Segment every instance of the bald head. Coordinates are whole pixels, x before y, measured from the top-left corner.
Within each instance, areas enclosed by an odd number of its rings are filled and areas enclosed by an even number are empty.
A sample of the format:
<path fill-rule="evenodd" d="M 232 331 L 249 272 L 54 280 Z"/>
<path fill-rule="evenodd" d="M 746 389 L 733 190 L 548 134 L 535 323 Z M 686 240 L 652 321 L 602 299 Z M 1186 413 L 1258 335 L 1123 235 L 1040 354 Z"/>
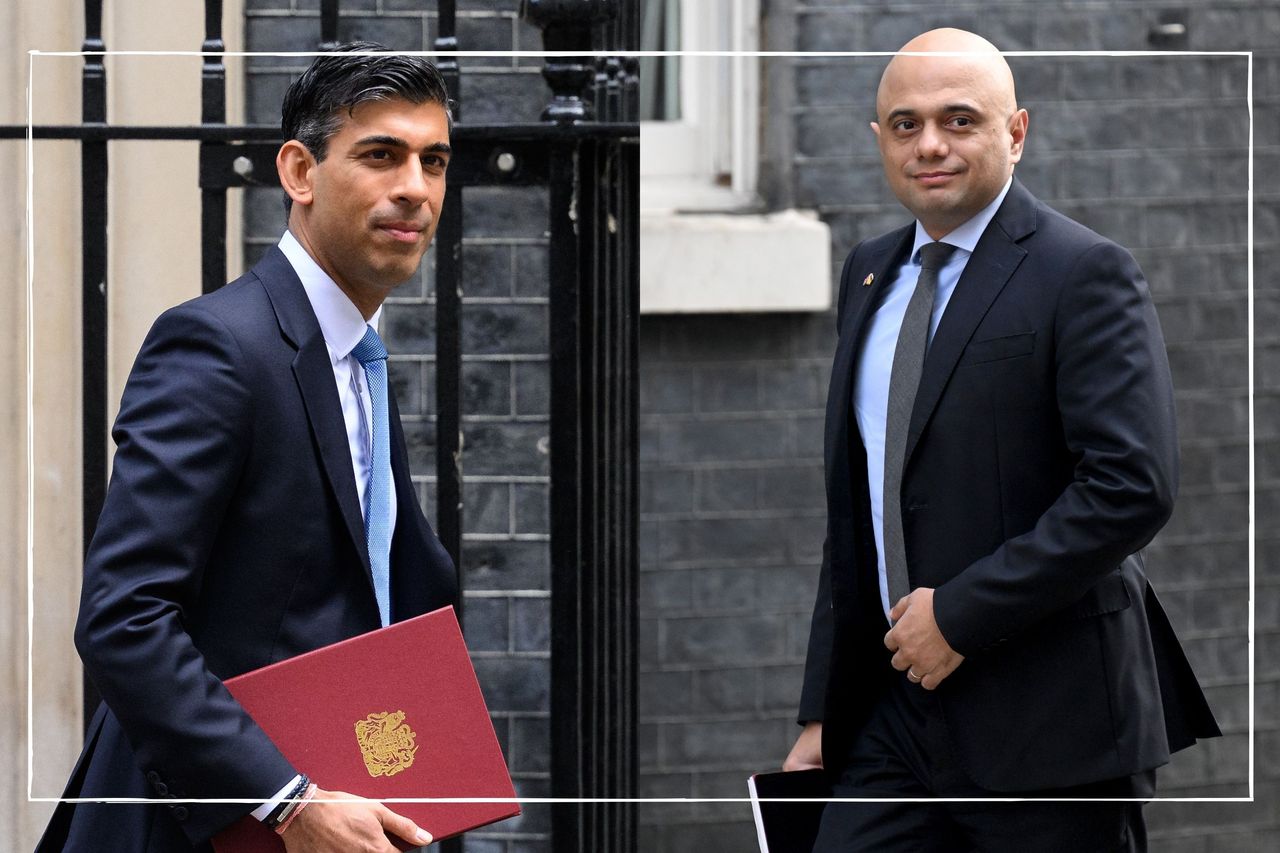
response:
<path fill-rule="evenodd" d="M 967 221 L 999 195 L 1020 158 L 1028 122 L 1027 111 L 1018 109 L 1012 73 L 997 48 L 984 38 L 962 30 L 938 28 L 910 40 L 885 68 L 878 90 L 876 104 L 877 121 L 871 124 L 877 137 L 888 182 L 900 201 L 912 212 L 935 240 Z"/>
<path fill-rule="evenodd" d="M 923 79 L 926 83 L 954 80 L 984 91 L 996 103 L 1000 103 L 1010 114 L 1017 109 L 1013 75 L 1007 63 L 995 45 L 977 34 L 953 28 L 941 28 L 924 33 L 910 40 L 888 64 L 882 76 L 877 94 L 877 115 L 882 116 L 883 97 L 903 87 L 919 83 Z"/>

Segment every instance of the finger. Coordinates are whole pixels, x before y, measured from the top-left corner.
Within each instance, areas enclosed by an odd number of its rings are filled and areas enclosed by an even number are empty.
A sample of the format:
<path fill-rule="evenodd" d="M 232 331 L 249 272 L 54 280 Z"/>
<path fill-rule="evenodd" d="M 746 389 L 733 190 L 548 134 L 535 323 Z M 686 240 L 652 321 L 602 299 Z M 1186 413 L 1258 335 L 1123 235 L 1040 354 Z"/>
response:
<path fill-rule="evenodd" d="M 929 672 L 921 682 L 921 686 L 928 690 L 936 689 L 958 666 L 963 658 L 949 660 Z"/>
<path fill-rule="evenodd" d="M 901 618 L 908 608 L 909 604 L 910 594 L 900 598 L 890 610 L 889 617 L 891 620 L 896 621 Z"/>
<path fill-rule="evenodd" d="M 894 629 L 890 629 L 884 636 L 884 644 L 887 649 L 892 652 L 897 652 L 900 646 L 897 637 L 895 636 Z"/>
<path fill-rule="evenodd" d="M 419 827 L 410 819 L 394 812 L 384 806 L 379 813 L 379 818 L 384 829 L 408 842 L 421 846 L 429 845 L 432 841 L 431 834 Z"/>
<path fill-rule="evenodd" d="M 911 666 L 912 662 L 904 652 L 900 650 L 891 657 L 891 664 L 897 671 L 906 671 Z"/>

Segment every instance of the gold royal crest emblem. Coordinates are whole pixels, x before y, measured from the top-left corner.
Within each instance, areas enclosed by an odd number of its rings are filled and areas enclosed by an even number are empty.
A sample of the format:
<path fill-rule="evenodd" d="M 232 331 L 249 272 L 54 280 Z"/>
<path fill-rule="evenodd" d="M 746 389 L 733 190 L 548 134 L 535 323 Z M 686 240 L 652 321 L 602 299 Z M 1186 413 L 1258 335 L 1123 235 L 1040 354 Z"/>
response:
<path fill-rule="evenodd" d="M 410 767 L 417 751 L 416 734 L 405 722 L 405 712 L 398 710 L 394 712 L 371 713 L 366 719 L 355 722 L 355 733 L 367 769 L 371 777 L 392 776 Z"/>

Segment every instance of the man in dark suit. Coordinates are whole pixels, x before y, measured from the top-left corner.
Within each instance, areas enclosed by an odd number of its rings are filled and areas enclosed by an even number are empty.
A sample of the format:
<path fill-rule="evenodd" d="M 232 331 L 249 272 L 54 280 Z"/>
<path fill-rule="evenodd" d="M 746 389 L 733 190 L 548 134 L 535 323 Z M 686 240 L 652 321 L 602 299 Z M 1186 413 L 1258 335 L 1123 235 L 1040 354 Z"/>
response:
<path fill-rule="evenodd" d="M 76 642 L 87 671 L 105 700 L 88 726 L 85 748 L 63 796 L 71 798 L 151 798 L 149 804 L 61 803 L 38 849 L 80 851 L 207 851 L 211 836 L 248 813 L 280 828 L 289 851 L 394 850 L 387 832 L 415 844 L 429 843 L 429 834 L 377 803 L 323 804 L 349 795 L 308 788 L 305 767 L 293 767 L 226 690 L 221 680 L 454 602 L 458 593 L 454 567 L 417 504 L 398 415 L 385 386 L 385 355 L 375 330 L 385 296 L 415 274 L 439 220 L 449 156 L 450 122 L 445 84 L 432 64 L 419 58 L 348 55 L 379 47 L 365 42 L 317 59 L 286 94 L 278 172 L 290 206 L 288 233 L 250 272 L 228 286 L 163 313 L 150 331 L 130 375 L 113 433 L 117 448 L 110 487 L 87 558 Z M 285 825 L 286 808 L 303 791 L 315 797 Z M 163 803 L 170 800 L 222 798 L 262 803 Z"/>
<path fill-rule="evenodd" d="M 1029 115 L 1017 107 L 1011 71 L 994 46 L 969 32 L 939 29 L 918 37 L 887 65 L 878 91 L 876 133 L 888 182 L 917 223 L 854 248 L 843 268 L 838 313 L 839 339 L 829 393 L 825 445 L 829 524 L 799 714 L 805 727 L 784 766 L 827 768 L 837 796 L 896 798 L 1145 798 L 1154 793 L 1154 771 L 1175 750 L 1220 732 L 1144 573 L 1140 551 L 1169 519 L 1176 491 L 1177 447 L 1172 387 L 1159 325 L 1141 272 L 1127 251 L 1041 204 L 1012 175 L 1024 147 Z M 900 803 L 828 805 L 815 850 L 1111 851 L 1145 849 L 1140 803 Z"/>

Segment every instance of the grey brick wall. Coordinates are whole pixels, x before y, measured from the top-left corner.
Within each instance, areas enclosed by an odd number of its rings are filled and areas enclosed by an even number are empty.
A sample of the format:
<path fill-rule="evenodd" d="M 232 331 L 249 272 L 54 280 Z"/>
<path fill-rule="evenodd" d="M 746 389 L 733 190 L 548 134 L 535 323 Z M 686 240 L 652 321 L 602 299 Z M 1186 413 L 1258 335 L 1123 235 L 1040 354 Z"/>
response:
<path fill-rule="evenodd" d="M 464 631 L 519 797 L 549 796 L 549 663 L 548 436 L 547 192 L 537 188 L 477 188 L 464 191 L 463 328 Z M 435 520 L 435 414 L 434 253 L 431 249 L 418 280 L 402 286 L 386 303 L 382 328 L 391 355 L 390 372 L 403 420 L 412 468 L 428 518 Z M 482 57 L 462 59 L 461 116 L 469 123 L 536 121 L 550 94 L 540 75 L 541 61 Z M 438 30 L 434 3 L 409 0 L 349 0 L 343 3 L 339 29 L 342 40 L 368 38 L 404 50 L 430 49 Z M 314 51 L 319 38 L 318 3 L 313 0 L 248 0 L 246 12 L 246 48 L 256 51 Z M 464 0 L 457 5 L 460 49 L 471 50 L 542 49 L 539 32 L 518 19 L 519 0 Z M 520 817 L 467 836 L 467 853 L 546 853 L 549 849 L 550 807 L 527 803 Z M 247 66 L 248 121 L 278 124 L 280 100 L 287 85 L 307 64 L 307 58 L 254 58 Z M 250 190 L 245 201 L 246 264 L 251 264 L 284 233 L 285 223 L 279 190 Z"/>
<path fill-rule="evenodd" d="M 747 774 L 779 765 L 798 730 L 793 723 L 823 531 L 821 418 L 835 335 L 831 315 L 647 317 L 642 322 L 642 455 L 641 698 L 642 792 L 649 797 L 743 796 Z M 1249 520 L 1248 171 L 1249 111 L 1245 100 L 1249 63 L 1245 57 L 1039 58 L 1014 59 L 1020 101 L 1031 113 L 1028 149 L 1018 174 L 1031 190 L 1064 212 L 1132 249 L 1151 281 L 1173 366 L 1182 443 L 1182 489 L 1174 518 L 1148 551 L 1148 567 L 1227 735 L 1181 754 L 1161 774 L 1162 797 L 1249 796 Z M 1268 270 L 1280 259 L 1280 111 L 1280 54 L 1274 46 L 1280 11 L 1265 4 L 1215 2 L 953 3 L 775 0 L 764 5 L 765 50 L 892 50 L 926 28 L 951 25 L 982 32 L 1006 50 L 1147 50 L 1149 30 L 1166 8 L 1186 11 L 1191 50 L 1252 50 L 1256 182 L 1254 330 L 1257 517 L 1255 803 L 1166 803 L 1148 807 L 1153 850 L 1209 852 L 1268 850 L 1280 841 L 1280 716 L 1280 599 L 1276 566 L 1280 546 L 1272 522 L 1280 505 L 1280 299 Z M 771 205 L 815 208 L 832 229 L 834 272 L 855 243 L 908 221 L 884 184 L 868 122 L 883 58 L 767 59 L 761 184 Z M 749 807 L 739 804 L 653 804 L 640 809 L 646 843 L 658 851 L 755 850 Z"/>

